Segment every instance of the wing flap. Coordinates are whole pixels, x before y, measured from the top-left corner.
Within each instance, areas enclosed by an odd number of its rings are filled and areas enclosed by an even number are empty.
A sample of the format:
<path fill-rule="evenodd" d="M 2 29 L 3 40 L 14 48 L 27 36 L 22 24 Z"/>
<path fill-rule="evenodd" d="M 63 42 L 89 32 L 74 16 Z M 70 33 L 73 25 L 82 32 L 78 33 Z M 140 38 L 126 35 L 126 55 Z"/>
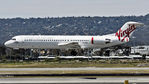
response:
<path fill-rule="evenodd" d="M 71 48 L 81 48 L 81 47 L 78 42 L 63 42 L 65 43 L 60 43 L 57 45 L 62 47 L 63 47 L 63 46 Z"/>

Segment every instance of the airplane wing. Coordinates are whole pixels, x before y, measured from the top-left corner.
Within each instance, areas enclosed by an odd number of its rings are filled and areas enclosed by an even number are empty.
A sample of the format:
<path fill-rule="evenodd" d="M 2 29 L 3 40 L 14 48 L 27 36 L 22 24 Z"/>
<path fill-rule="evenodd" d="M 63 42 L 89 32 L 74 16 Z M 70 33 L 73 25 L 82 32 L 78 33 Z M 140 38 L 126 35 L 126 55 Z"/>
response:
<path fill-rule="evenodd" d="M 64 42 L 60 43 L 57 45 L 62 47 L 65 46 L 66 48 L 66 46 L 70 48 L 81 48 L 81 47 L 78 42 L 67 42 L 63 43 Z"/>

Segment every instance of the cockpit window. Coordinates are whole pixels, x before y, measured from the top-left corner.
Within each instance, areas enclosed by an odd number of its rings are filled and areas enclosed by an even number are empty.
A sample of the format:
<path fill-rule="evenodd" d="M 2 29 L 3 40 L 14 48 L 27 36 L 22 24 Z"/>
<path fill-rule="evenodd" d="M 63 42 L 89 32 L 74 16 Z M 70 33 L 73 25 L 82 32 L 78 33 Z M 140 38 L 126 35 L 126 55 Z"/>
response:
<path fill-rule="evenodd" d="M 16 40 L 16 38 L 12 38 L 12 40 Z"/>

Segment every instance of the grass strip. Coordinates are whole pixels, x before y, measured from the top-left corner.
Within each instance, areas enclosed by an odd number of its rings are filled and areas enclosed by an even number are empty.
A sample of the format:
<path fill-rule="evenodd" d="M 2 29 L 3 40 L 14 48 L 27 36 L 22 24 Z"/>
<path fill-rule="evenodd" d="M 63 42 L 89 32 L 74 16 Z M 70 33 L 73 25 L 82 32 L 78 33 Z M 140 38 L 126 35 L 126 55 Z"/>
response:
<path fill-rule="evenodd" d="M 70 70 L 72 71 L 68 70 L 70 71 L 64 70 L 60 71 L 0 71 L 0 74 L 100 74 L 103 73 L 101 74 L 107 73 L 105 74 L 111 73 L 109 74 L 123 73 L 149 73 L 149 70 L 79 70 L 81 71 Z"/>

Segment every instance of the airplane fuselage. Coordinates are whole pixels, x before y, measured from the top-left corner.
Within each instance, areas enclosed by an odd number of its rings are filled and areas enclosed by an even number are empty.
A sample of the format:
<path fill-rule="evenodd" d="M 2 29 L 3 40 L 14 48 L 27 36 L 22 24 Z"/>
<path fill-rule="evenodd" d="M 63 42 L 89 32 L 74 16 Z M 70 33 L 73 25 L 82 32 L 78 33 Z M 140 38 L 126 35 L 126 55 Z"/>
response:
<path fill-rule="evenodd" d="M 76 44 L 76 46 L 66 45 L 67 46 L 60 45 L 58 44 L 69 43 L 67 44 L 72 43 L 78 43 L 79 46 L 80 44 L 80 48 L 100 48 L 121 44 L 123 42 L 118 41 L 117 37 L 113 35 L 114 36 L 109 35 L 103 36 L 68 36 L 52 35 L 19 35 L 21 36 L 16 36 L 12 38 L 12 39 L 7 42 L 8 43 L 12 43 L 10 42 L 14 43 L 10 45 L 7 47 L 20 48 L 42 48 L 40 49 L 45 48 L 43 49 L 48 48 L 53 49 L 70 48 L 79 48 Z"/>

